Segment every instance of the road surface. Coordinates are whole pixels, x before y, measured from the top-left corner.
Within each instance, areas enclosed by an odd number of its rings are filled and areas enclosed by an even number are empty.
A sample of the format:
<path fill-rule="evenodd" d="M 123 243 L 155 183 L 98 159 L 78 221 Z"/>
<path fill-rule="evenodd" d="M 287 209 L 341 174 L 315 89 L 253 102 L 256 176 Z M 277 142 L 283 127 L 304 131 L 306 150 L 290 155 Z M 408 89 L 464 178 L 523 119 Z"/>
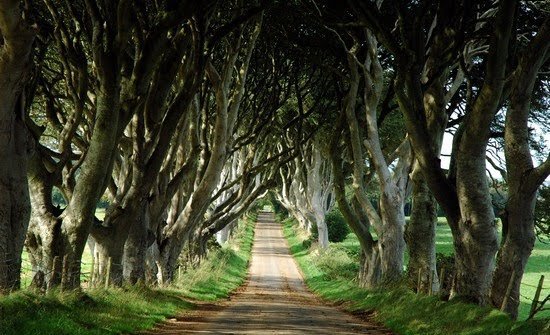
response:
<path fill-rule="evenodd" d="M 317 334 L 368 334 L 379 335 L 392 334 L 388 330 L 348 314 L 332 306 L 327 306 L 307 290 L 296 264 L 289 252 L 289 248 L 283 236 L 281 224 L 275 223 L 273 213 L 260 212 L 256 228 L 248 281 L 229 301 L 216 304 L 202 304 L 197 310 L 167 321 L 151 331 L 143 334 Z"/>

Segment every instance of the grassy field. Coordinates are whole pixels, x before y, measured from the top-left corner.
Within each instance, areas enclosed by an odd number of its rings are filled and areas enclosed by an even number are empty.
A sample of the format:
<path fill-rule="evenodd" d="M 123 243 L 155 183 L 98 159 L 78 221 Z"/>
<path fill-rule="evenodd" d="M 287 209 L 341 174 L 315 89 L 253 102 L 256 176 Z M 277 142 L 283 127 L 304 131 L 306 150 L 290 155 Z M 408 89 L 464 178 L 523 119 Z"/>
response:
<path fill-rule="evenodd" d="M 245 281 L 252 244 L 255 215 L 241 224 L 232 241 L 225 247 L 211 252 L 199 268 L 183 274 L 174 286 L 168 289 L 152 289 L 141 287 L 132 287 L 88 290 L 78 293 L 67 293 L 53 292 L 43 295 L 25 290 L 0 298 L 0 334 L 4 335 L 97 334 L 112 334 L 129 333 L 149 328 L 166 318 L 194 308 L 193 300 L 210 301 L 226 297 Z"/>
<path fill-rule="evenodd" d="M 309 288 L 328 301 L 338 304 L 353 312 L 360 314 L 369 314 L 399 334 L 423 334 L 501 335 L 506 334 L 526 335 L 539 334 L 550 334 L 550 321 L 542 319 L 526 322 L 513 322 L 505 314 L 490 308 L 481 308 L 477 306 L 458 302 L 444 302 L 433 296 L 417 295 L 402 286 L 376 291 L 369 291 L 358 287 L 354 278 L 358 269 L 356 257 L 359 247 L 356 239 L 351 234 L 343 243 L 333 243 L 326 252 L 305 248 L 303 243 L 304 237 L 291 220 L 286 220 L 284 224 L 284 230 L 292 252 L 301 268 Z M 445 233 L 451 233 L 443 226 L 439 226 L 438 250 L 451 252 L 450 235 L 446 237 Z"/>

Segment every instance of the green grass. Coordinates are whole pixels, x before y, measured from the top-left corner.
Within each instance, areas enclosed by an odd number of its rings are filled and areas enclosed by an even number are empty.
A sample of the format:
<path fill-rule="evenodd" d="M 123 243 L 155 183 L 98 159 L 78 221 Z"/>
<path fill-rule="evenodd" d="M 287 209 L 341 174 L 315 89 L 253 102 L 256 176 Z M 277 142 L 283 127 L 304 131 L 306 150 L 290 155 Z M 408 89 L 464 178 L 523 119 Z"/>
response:
<path fill-rule="evenodd" d="M 532 300 L 541 275 L 545 275 L 545 280 L 544 289 L 541 294 L 543 298 L 550 293 L 550 244 L 543 243 L 537 240 L 531 256 L 528 261 L 522 281 L 519 314 L 518 320 L 525 320 L 528 316 Z M 436 229 L 436 252 L 448 255 L 453 254 L 453 241 L 451 231 L 444 218 L 439 217 Z M 349 234 L 347 238 L 341 243 L 335 244 L 340 248 L 344 248 L 348 253 L 358 255 L 360 247 L 357 238 L 354 234 Z M 535 318 L 550 318 L 550 309 L 538 313 Z M 405 264 L 408 259 L 408 254 L 405 252 Z"/>
<path fill-rule="evenodd" d="M 248 224 L 240 226 L 232 237 L 236 240 L 241 242 L 237 244 L 233 243 L 233 248 L 222 248 L 212 252 L 199 268 L 190 270 L 177 280 L 176 286 L 184 296 L 194 299 L 204 301 L 210 301 L 228 297 L 231 292 L 243 284 L 245 280 L 251 253 L 254 234 L 254 226 L 253 222 L 257 219 L 254 215 L 248 219 Z"/>
<path fill-rule="evenodd" d="M 472 335 L 533 334 L 550 333 L 550 324 L 545 320 L 515 323 L 505 314 L 495 310 L 458 302 L 443 302 L 433 296 L 417 295 L 405 288 L 398 286 L 392 289 L 370 291 L 358 287 L 354 278 L 356 271 L 350 270 L 351 262 L 356 262 L 355 257 L 359 248 L 356 240 L 350 236 L 343 242 L 331 245 L 329 251 L 317 253 L 305 248 L 292 220 L 286 220 L 284 224 L 284 231 L 292 252 L 302 270 L 308 287 L 323 298 L 334 303 L 341 304 L 348 310 L 359 313 L 372 313 L 374 319 L 384 324 L 398 334 L 455 334 Z M 342 251 L 347 255 L 342 257 Z"/>
<path fill-rule="evenodd" d="M 211 252 L 203 263 L 198 268 L 183 274 L 176 286 L 166 289 L 152 289 L 141 287 L 100 289 L 86 290 L 82 293 L 66 293 L 54 292 L 42 295 L 25 290 L 0 298 L 0 334 L 4 335 L 79 334 L 113 334 L 128 333 L 150 328 L 167 317 L 173 316 L 186 310 L 193 309 L 194 305 L 191 301 L 210 301 L 226 297 L 245 281 L 253 238 L 255 215 L 240 224 L 232 242 L 225 247 Z"/>

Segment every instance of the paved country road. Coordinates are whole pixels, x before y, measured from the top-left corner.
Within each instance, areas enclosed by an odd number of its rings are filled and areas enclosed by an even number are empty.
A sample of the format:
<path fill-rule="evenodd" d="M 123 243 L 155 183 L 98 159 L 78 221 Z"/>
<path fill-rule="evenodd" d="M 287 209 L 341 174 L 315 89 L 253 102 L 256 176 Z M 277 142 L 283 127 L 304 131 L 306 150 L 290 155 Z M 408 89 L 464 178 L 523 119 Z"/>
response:
<path fill-rule="evenodd" d="M 341 334 L 392 334 L 388 330 L 343 312 L 335 307 L 325 305 L 306 289 L 304 282 L 295 262 L 289 253 L 288 246 L 283 236 L 281 224 L 275 223 L 273 213 L 262 212 L 258 215 L 248 281 L 229 301 L 216 304 L 202 304 L 197 310 L 167 321 L 156 328 L 144 334 Z"/>

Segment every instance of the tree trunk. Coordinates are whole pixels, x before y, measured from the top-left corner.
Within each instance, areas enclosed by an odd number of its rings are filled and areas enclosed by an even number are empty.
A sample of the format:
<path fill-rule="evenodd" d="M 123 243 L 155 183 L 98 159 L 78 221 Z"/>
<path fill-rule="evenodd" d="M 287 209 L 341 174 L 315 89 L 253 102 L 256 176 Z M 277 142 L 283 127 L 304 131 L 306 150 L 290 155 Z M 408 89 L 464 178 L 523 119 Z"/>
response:
<path fill-rule="evenodd" d="M 372 248 L 368 250 L 364 250 L 361 254 L 360 261 L 360 267 L 359 271 L 358 280 L 359 286 L 364 288 L 371 289 L 377 288 L 382 280 L 382 274 L 383 274 L 381 258 L 380 253 L 380 249 L 377 241 Z"/>
<path fill-rule="evenodd" d="M 19 8 L 19 1 L 12 0 L 0 2 L 0 31 L 3 41 L 0 51 L 0 155 L 2 159 L 0 163 L 0 293 L 6 293 L 20 288 L 21 256 L 31 211 L 26 171 L 27 165 L 27 159 L 32 143 L 24 121 L 25 117 L 25 102 L 23 90 L 30 68 L 30 55 L 34 34 L 25 23 Z"/>
<path fill-rule="evenodd" d="M 461 139 L 457 159 L 457 192 L 461 218 L 453 230 L 455 253 L 456 275 L 451 294 L 451 298 L 460 297 L 468 301 L 483 305 L 487 303 L 491 280 L 495 264 L 494 260 L 498 245 L 495 217 L 486 174 L 486 150 L 487 138 L 482 139 L 483 134 L 480 130 L 476 130 L 474 126 L 466 127 Z"/>
<path fill-rule="evenodd" d="M 27 152 L 25 140 L 25 129 L 22 121 L 13 119 L 9 120 L 0 120 L 0 126 L 8 129 L 0 129 L 0 156 L 3 160 L 0 164 L 0 293 L 20 289 L 21 257 L 30 216 L 30 202 L 27 183 L 26 168 L 26 160 Z M 3 105 L 6 100 L 2 100 Z"/>
<path fill-rule="evenodd" d="M 97 203 L 103 194 L 112 171 L 115 149 L 121 135 L 119 122 L 120 116 L 119 94 L 116 82 L 109 82 L 108 84 L 102 83 L 98 93 L 96 108 L 96 119 L 92 136 L 73 194 L 64 212 L 60 217 L 62 221 L 61 236 L 64 253 L 70 264 L 66 289 L 76 289 L 80 287 L 81 262 L 82 254 L 95 218 L 95 212 Z M 118 258 L 116 262 L 120 264 L 122 252 L 118 255 L 112 255 Z M 105 250 L 115 248 L 114 244 L 102 249 Z"/>
<path fill-rule="evenodd" d="M 409 259 L 407 272 L 409 280 L 413 287 L 418 287 L 418 277 L 420 272 L 421 283 L 420 290 L 424 292 L 429 292 L 430 273 L 433 277 L 432 282 L 432 292 L 439 292 L 439 281 L 437 273 L 436 262 L 435 237 L 437 218 L 437 213 L 436 202 L 426 183 L 421 175 L 413 173 L 412 209 L 410 220 L 405 229 L 405 237 L 409 253 Z"/>
<path fill-rule="evenodd" d="M 506 114 L 505 141 L 505 150 L 509 199 L 508 198 L 503 219 L 503 240 L 497 256 L 497 264 L 493 279 L 491 294 L 492 303 L 497 308 L 501 307 L 506 293 L 506 287 L 514 275 L 510 293 L 507 304 L 504 309 L 513 319 L 517 318 L 519 302 L 519 291 L 526 264 L 533 248 L 535 239 L 534 226 L 534 210 L 536 199 L 536 190 L 544 181 L 550 173 L 550 157 L 543 163 L 535 168 L 532 160 L 530 149 L 529 120 L 531 98 L 538 73 L 543 65 L 548 59 L 548 52 L 550 48 L 550 19 L 546 18 L 535 37 L 523 53 L 517 68 L 514 80 L 515 86 L 510 97 L 510 106 Z"/>
<path fill-rule="evenodd" d="M 384 283 L 395 283 L 402 277 L 403 271 L 403 260 L 405 248 L 404 231 L 404 224 L 405 220 L 404 213 L 404 203 L 402 195 L 396 190 L 385 190 L 381 197 L 380 206 L 382 222 L 382 234 L 380 234 L 378 244 L 380 247 L 380 252 L 382 267 L 382 279 Z"/>
<path fill-rule="evenodd" d="M 61 277 L 60 268 L 52 272 L 54 256 L 62 257 L 62 251 L 59 243 L 59 231 L 60 223 L 57 219 L 46 216 L 42 216 L 33 212 L 26 238 L 25 244 L 32 270 L 33 275 L 38 275 L 42 272 L 43 278 L 42 284 L 35 288 L 44 289 L 56 286 L 60 284 Z"/>
<path fill-rule="evenodd" d="M 341 212 L 346 221 L 359 240 L 361 250 L 360 271 L 358 275 L 358 281 L 360 286 L 365 287 L 374 287 L 379 284 L 381 277 L 381 273 L 380 258 L 377 250 L 378 242 L 373 240 L 370 230 L 370 223 L 367 216 L 357 198 L 353 198 L 351 206 L 346 199 L 345 184 L 345 179 L 342 168 L 342 161 L 337 141 L 333 141 L 330 148 L 329 155 L 331 162 L 332 172 L 334 179 L 334 192 L 336 201 Z"/>
<path fill-rule="evenodd" d="M 145 282 L 145 261 L 147 249 L 149 247 L 148 238 L 148 215 L 147 210 L 148 206 L 142 206 L 141 214 L 137 220 L 132 226 L 124 247 L 123 270 L 124 280 L 132 285 L 141 282 Z"/>
<path fill-rule="evenodd" d="M 163 286 L 170 284 L 173 280 L 175 276 L 179 258 L 184 244 L 180 241 L 174 241 L 170 243 L 169 248 L 162 248 L 162 246 L 158 249 L 160 250 L 158 260 L 156 263 L 158 268 L 157 273 L 157 281 L 158 285 Z M 166 240 L 162 241 L 165 243 L 171 240 Z"/>
<path fill-rule="evenodd" d="M 327 248 L 329 245 L 328 227 L 323 214 L 322 216 L 320 215 L 316 215 L 316 222 L 318 234 L 318 242 L 320 247 L 323 248 Z"/>
<path fill-rule="evenodd" d="M 459 298 L 472 303 L 476 303 L 482 305 L 487 303 L 488 295 L 494 267 L 494 258 L 497 248 L 497 240 L 495 227 L 489 228 L 483 223 L 473 223 L 469 221 L 459 223 L 463 227 L 459 236 L 454 235 L 455 261 L 456 274 L 451 292 L 450 298 Z M 470 225 L 472 229 L 465 228 Z"/>
<path fill-rule="evenodd" d="M 123 264 L 122 264 L 124 249 L 124 242 L 116 239 L 109 235 L 109 237 L 103 238 L 93 237 L 96 241 L 96 248 L 95 246 L 96 256 L 100 257 L 97 259 L 98 269 L 98 273 L 97 282 L 104 286 L 108 278 L 109 281 L 108 285 L 117 286 L 121 286 L 123 282 Z M 107 272 L 110 268 L 110 273 Z"/>
<path fill-rule="evenodd" d="M 497 266 L 494 275 L 491 291 L 491 300 L 493 305 L 498 308 L 502 306 L 511 277 L 514 275 L 512 286 L 508 300 L 504 310 L 515 320 L 518 315 L 518 308 L 520 300 L 520 286 L 526 264 L 534 246 L 535 239 L 533 214 L 536 200 L 536 193 L 529 195 L 523 193 L 515 192 L 510 188 L 510 197 L 507 202 L 503 224 L 508 227 L 507 234 L 504 236 L 502 245 L 497 256 Z"/>
<path fill-rule="evenodd" d="M 232 228 L 233 223 L 231 223 L 223 228 L 217 233 L 216 237 L 219 244 L 223 244 L 227 242 L 229 239 Z"/>

